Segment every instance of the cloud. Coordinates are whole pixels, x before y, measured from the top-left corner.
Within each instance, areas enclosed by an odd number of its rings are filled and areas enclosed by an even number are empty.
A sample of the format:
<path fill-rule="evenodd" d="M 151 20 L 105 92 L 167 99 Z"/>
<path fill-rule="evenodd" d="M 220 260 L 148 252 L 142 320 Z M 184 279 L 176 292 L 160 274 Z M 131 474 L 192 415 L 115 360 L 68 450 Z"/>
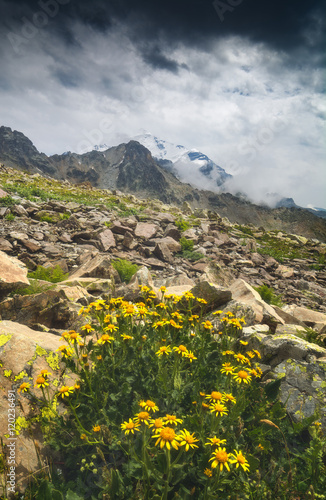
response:
<path fill-rule="evenodd" d="M 100 143 L 115 145 L 136 135 L 144 128 L 165 140 L 201 150 L 236 178 L 228 188 L 234 192 L 242 188 L 258 200 L 268 191 L 294 197 L 298 204 L 324 205 L 323 185 L 325 112 L 324 83 L 322 70 L 323 56 L 320 47 L 322 22 L 316 13 L 322 2 L 277 2 L 273 4 L 243 0 L 220 21 L 211 2 L 188 1 L 162 3 L 118 1 L 88 3 L 74 0 L 58 6 L 57 17 L 49 18 L 47 25 L 19 45 L 19 51 L 15 52 L 8 36 L 9 29 L 21 35 L 23 17 L 32 21 L 34 13 L 42 10 L 38 2 L 3 2 L 0 7 L 3 19 L 0 49 L 1 53 L 0 98 L 1 124 L 23 131 L 40 150 L 48 154 L 61 153 L 67 150 L 81 152 L 88 147 Z"/>

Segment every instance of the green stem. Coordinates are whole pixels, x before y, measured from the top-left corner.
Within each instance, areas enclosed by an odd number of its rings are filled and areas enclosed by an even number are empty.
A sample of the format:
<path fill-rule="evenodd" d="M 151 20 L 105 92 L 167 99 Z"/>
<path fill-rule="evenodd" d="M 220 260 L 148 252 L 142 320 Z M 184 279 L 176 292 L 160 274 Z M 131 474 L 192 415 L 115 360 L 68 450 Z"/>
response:
<path fill-rule="evenodd" d="M 170 450 L 167 450 L 165 454 L 167 462 L 166 477 L 166 478 L 165 486 L 162 498 L 162 500 L 167 500 L 168 490 L 169 490 L 170 474 L 171 459 L 170 454 Z"/>

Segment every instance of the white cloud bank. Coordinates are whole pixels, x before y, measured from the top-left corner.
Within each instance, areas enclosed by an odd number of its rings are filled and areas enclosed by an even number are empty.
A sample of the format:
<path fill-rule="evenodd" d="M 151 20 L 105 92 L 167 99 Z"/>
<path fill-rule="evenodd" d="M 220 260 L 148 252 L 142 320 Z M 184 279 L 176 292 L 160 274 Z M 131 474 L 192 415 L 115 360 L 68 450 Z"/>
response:
<path fill-rule="evenodd" d="M 145 129 L 162 139 L 191 148 L 197 148 L 235 177 L 231 189 L 244 191 L 258 201 L 264 198 L 266 192 L 277 192 L 282 196 L 293 197 L 299 205 L 325 206 L 325 104 L 322 75 L 318 70 L 307 72 L 307 67 L 292 60 L 285 55 L 239 37 L 220 39 L 203 50 L 180 46 L 168 53 L 164 51 L 164 42 L 160 44 L 162 53 L 180 65 L 178 73 L 155 69 L 147 65 L 122 28 L 117 27 L 108 34 L 99 33 L 77 23 L 74 27 L 75 43 L 68 48 L 48 30 L 40 33 L 23 46 L 20 54 L 15 54 L 7 39 L 7 47 L 3 47 L 2 68 L 0 79 L 0 123 L 21 131 L 31 139 L 39 150 L 48 154 L 61 153 L 68 150 L 81 152 L 90 144 L 105 143 L 110 146 L 129 139 Z"/>

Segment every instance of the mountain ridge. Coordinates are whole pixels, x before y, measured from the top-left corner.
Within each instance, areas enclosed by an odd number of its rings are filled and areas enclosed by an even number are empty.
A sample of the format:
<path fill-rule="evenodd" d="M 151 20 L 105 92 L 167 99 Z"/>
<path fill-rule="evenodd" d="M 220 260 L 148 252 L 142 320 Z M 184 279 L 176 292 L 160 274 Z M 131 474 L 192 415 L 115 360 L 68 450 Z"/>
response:
<path fill-rule="evenodd" d="M 184 205 L 191 210 L 208 210 L 217 212 L 220 216 L 228 218 L 232 223 L 245 224 L 253 224 L 258 227 L 262 226 L 269 230 L 280 230 L 326 241 L 326 221 L 305 209 L 297 208 L 281 208 L 273 209 L 256 205 L 246 200 L 241 199 L 229 193 L 216 193 L 212 191 L 195 189 L 191 186 L 180 181 L 170 172 L 160 166 L 153 158 L 149 150 L 136 141 L 109 148 L 105 152 L 94 151 L 80 155 L 76 153 L 65 153 L 61 155 L 53 155 L 49 157 L 43 153 L 39 153 L 30 140 L 20 132 L 13 131 L 8 127 L 0 127 L 0 161 L 7 165 L 33 174 L 38 173 L 59 180 L 69 180 L 73 185 L 87 182 L 94 187 L 116 190 L 133 194 L 140 198 L 156 198 L 167 204 Z"/>

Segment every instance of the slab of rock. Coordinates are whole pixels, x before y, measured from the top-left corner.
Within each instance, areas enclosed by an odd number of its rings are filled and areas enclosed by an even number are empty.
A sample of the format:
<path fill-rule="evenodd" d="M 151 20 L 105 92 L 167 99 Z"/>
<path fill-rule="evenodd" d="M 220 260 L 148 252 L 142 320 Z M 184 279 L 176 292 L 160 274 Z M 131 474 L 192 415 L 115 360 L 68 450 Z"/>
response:
<path fill-rule="evenodd" d="M 27 267 L 20 261 L 17 258 L 6 255 L 4 252 L 0 251 L 0 298 L 8 294 L 10 291 L 23 286 L 27 286 L 30 284 L 27 275 Z"/>
<path fill-rule="evenodd" d="M 4 238 L 0 238 L 0 251 L 7 253 L 11 252 L 13 250 L 13 246 L 12 245 L 9 241 Z"/>
<path fill-rule="evenodd" d="M 271 306 L 264 301 L 262 299 L 258 292 L 251 287 L 248 283 L 241 279 L 237 279 L 230 287 L 233 299 L 251 306 L 255 312 L 256 316 L 256 323 L 275 324 L 284 324 L 284 320 L 276 313 L 272 306 Z"/>
<path fill-rule="evenodd" d="M 138 222 L 136 227 L 135 230 L 135 236 L 140 238 L 147 239 L 153 238 L 157 233 L 159 229 L 159 226 L 155 224 L 142 222 Z"/>
<path fill-rule="evenodd" d="M 113 266 L 112 268 L 111 260 L 107 257 L 99 254 L 85 262 L 75 271 L 70 275 L 69 280 L 70 281 L 84 277 L 108 278 L 113 280 L 115 273 Z"/>
<path fill-rule="evenodd" d="M 131 250 L 135 249 L 138 245 L 138 243 L 135 239 L 131 232 L 127 231 L 129 232 L 126 232 L 122 241 L 122 245 L 130 250 Z"/>
<path fill-rule="evenodd" d="M 296 318 L 291 314 L 287 312 L 283 309 L 277 306 L 273 305 L 272 306 L 277 315 L 279 316 L 284 320 L 285 324 L 292 325 L 297 325 L 303 327 L 306 325 L 303 322 Z"/>
<path fill-rule="evenodd" d="M 173 262 L 173 257 L 171 252 L 167 244 L 163 242 L 158 242 L 160 243 L 157 243 L 154 249 L 153 254 L 161 260 L 171 263 Z"/>
<path fill-rule="evenodd" d="M 62 368 L 61 357 L 56 351 L 63 342 L 61 338 L 50 333 L 46 334 L 32 330 L 26 326 L 10 321 L 1 321 L 0 326 L 0 355 L 4 369 L 13 371 L 11 376 L 5 378 L 1 369 L 0 373 L 0 384 L 2 388 L 0 395 L 0 434 L 3 438 L 4 445 L 11 444 L 5 436 L 8 432 L 8 411 L 9 407 L 8 394 L 13 394 L 16 404 L 15 417 L 28 418 L 30 410 L 29 399 L 16 391 L 23 382 L 30 383 L 34 393 L 37 397 L 42 397 L 41 389 L 33 388 L 37 376 L 42 369 L 47 369 L 51 374 L 51 380 L 62 384 L 60 373 Z M 16 474 L 16 491 L 24 491 L 29 480 L 29 475 L 39 470 L 39 463 L 33 440 L 36 439 L 40 448 L 41 459 L 45 459 L 51 452 L 44 446 L 39 428 L 34 425 L 32 438 L 27 430 L 21 430 L 15 442 Z M 69 377 L 64 379 L 64 385 L 73 385 L 75 379 Z M 50 389 L 52 393 L 57 391 L 55 385 L 51 385 Z M 20 377 L 17 381 L 13 380 L 16 376 Z"/>
<path fill-rule="evenodd" d="M 326 314 L 322 313 L 303 307 L 292 304 L 292 305 L 283 307 L 284 311 L 294 316 L 298 320 L 302 322 L 307 326 L 312 328 L 319 332 L 326 326 Z"/>
<path fill-rule="evenodd" d="M 325 368 L 319 360 L 307 362 L 293 359 L 288 359 L 274 367 L 272 374 L 277 378 L 282 378 L 279 399 L 285 406 L 288 412 L 295 422 L 298 422 L 313 415 L 316 411 L 319 415 L 318 421 L 320 421 L 324 429 L 326 428 L 326 411 L 325 388 L 326 384 L 325 379 Z"/>
<path fill-rule="evenodd" d="M 299 337 L 300 338 L 304 337 L 306 333 L 306 328 L 298 325 L 288 324 L 284 324 L 286 325 L 277 325 L 275 333 L 275 335 L 294 335 Z"/>
<path fill-rule="evenodd" d="M 105 230 L 98 234 L 97 237 L 99 241 L 100 249 L 105 252 L 106 252 L 111 248 L 117 247 L 116 246 L 116 242 L 113 233 L 110 229 L 105 229 Z"/>
<path fill-rule="evenodd" d="M 201 281 L 190 290 L 195 297 L 204 299 L 208 303 L 204 305 L 200 304 L 205 312 L 216 310 L 230 301 L 231 301 L 232 297 L 231 291 L 213 284 L 211 284 L 206 281 Z"/>

